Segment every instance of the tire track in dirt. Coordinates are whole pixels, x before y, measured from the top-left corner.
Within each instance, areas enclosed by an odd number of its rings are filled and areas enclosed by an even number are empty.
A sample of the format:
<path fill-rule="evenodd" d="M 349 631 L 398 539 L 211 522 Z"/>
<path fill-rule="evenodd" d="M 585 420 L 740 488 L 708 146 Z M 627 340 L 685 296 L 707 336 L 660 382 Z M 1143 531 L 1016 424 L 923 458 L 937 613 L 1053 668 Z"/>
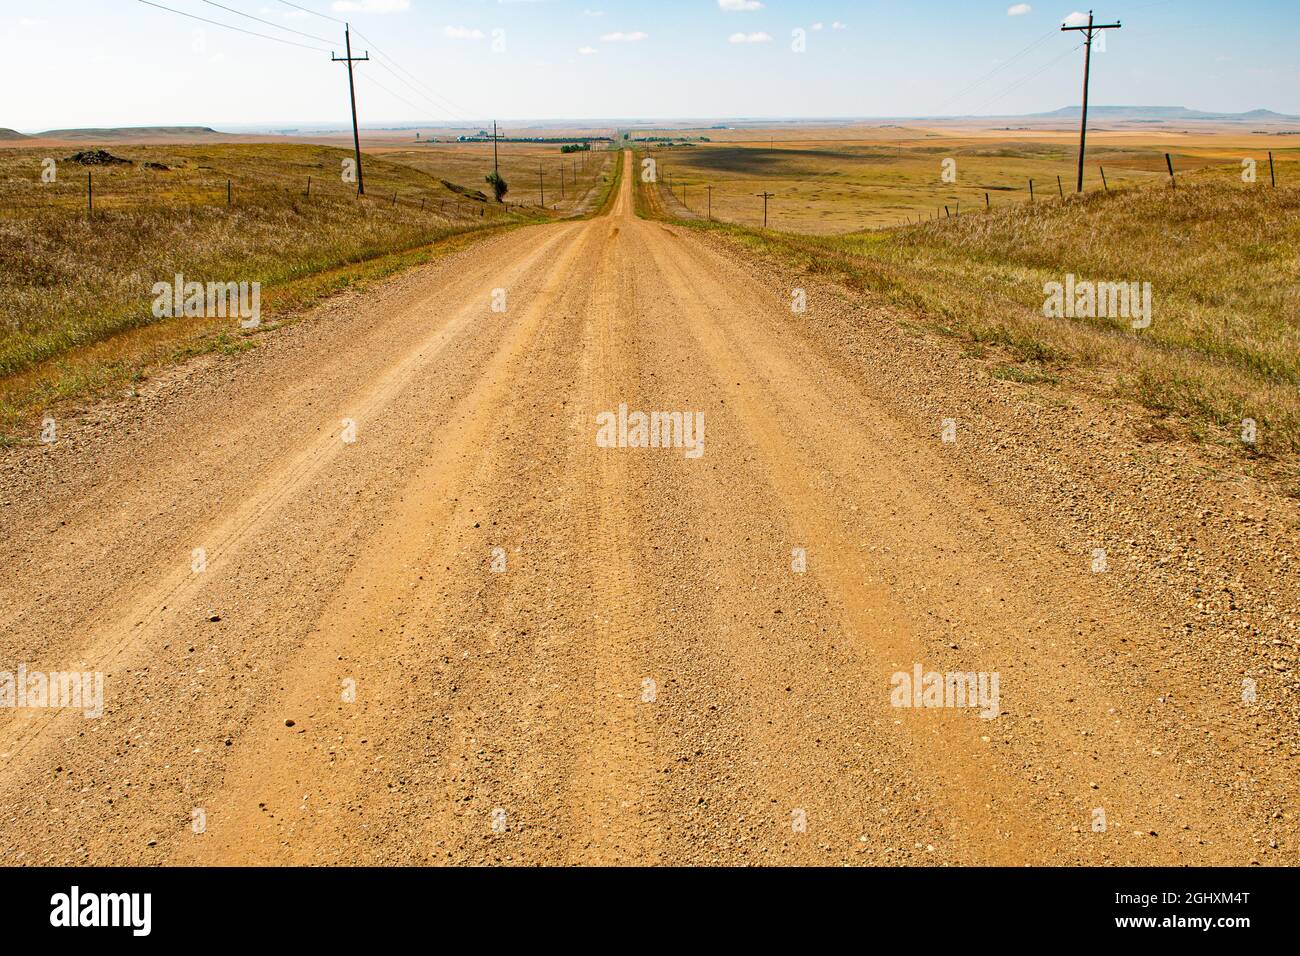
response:
<path fill-rule="evenodd" d="M 342 681 L 332 663 L 349 651 L 354 667 L 366 671 L 367 693 L 384 700 L 386 686 L 409 680 L 409 675 L 386 667 L 395 624 L 410 612 L 411 598 L 445 557 L 451 522 L 470 476 L 493 450 L 492 434 L 501 408 L 506 404 L 521 356 L 532 342 L 563 289 L 570 267 L 592 240 L 588 227 L 564 233 L 568 242 L 539 293 L 507 313 L 511 320 L 503 342 L 480 374 L 475 388 L 460 401 L 453 430 L 434 456 L 424 462 L 408 484 L 397 509 L 337 594 L 284 681 L 290 690 L 277 713 L 264 714 L 229 775 L 231 786 L 212 800 L 214 825 L 203 847 L 203 862 L 306 862 L 332 839 L 342 846 L 348 835 L 337 828 L 327 837 L 318 831 L 320 818 L 338 819 L 345 800 L 356 796 L 356 776 L 330 779 L 320 773 L 316 738 L 338 737 L 345 728 L 368 739 L 366 719 L 386 721 L 383 703 L 362 712 L 362 720 L 354 721 L 336 690 Z M 296 804 L 301 814 L 287 825 L 266 810 L 271 806 L 288 815 Z M 294 732 L 278 714 L 310 715 Z M 503 281 L 505 289 L 520 270 L 512 270 Z M 330 709 L 325 706 L 333 695 L 341 699 Z M 307 789 L 306 800 L 295 797 L 298 789 Z"/>
<path fill-rule="evenodd" d="M 1136 861 L 1180 849 L 1225 861 L 1242 848 L 1221 843 L 1209 848 L 1177 831 L 1178 825 L 1213 832 L 1212 797 L 1200 793 L 1177 769 L 1160 765 L 1126 739 L 1127 732 L 1105 727 L 1109 700 L 1096 698 L 1086 675 L 1069 674 L 1063 682 L 1054 668 L 1067 666 L 1048 651 L 1025 680 L 1006 672 L 1002 691 L 1008 698 L 1031 702 L 1026 709 L 1047 740 L 1065 741 L 1079 725 L 1102 728 L 1087 748 L 1094 756 L 1054 752 L 1054 776 L 1068 788 L 1057 795 L 994 753 L 993 740 L 1006 734 L 998 725 L 945 709 L 897 711 L 913 738 L 893 746 L 958 820 L 964 861 L 1023 862 L 1028 854 L 1046 863 L 1088 852 L 1067 835 L 1089 827 L 1085 798 L 1096 784 L 1111 820 L 1112 832 L 1094 843 Z M 817 569 L 856 635 L 878 656 L 870 704 L 884 700 L 890 673 L 923 661 L 927 670 L 1007 671 L 1025 664 L 997 644 L 1018 631 L 1013 614 L 972 615 L 981 662 L 937 667 L 937 660 L 970 656 L 947 654 L 917 634 L 893 595 L 865 581 L 852 556 L 864 557 L 859 537 L 834 519 L 840 498 L 828 497 L 831 473 L 843 478 L 862 465 L 844 437 L 856 433 L 864 447 L 904 448 L 899 436 L 846 419 L 828 401 L 825 377 L 798 373 L 769 337 L 760 341 L 734 324 L 716 317 L 738 314 L 750 316 L 771 308 L 759 302 L 737 302 L 737 284 L 724 284 L 720 270 L 706 270 L 698 256 L 667 253 L 666 231 L 647 233 L 659 267 L 675 277 L 682 313 L 695 313 L 689 324 L 708 359 L 743 410 L 748 429 L 769 465 L 768 472 L 803 534 L 822 554 L 836 556 Z M 924 526 L 933 523 L 934 499 L 907 498 L 907 476 L 879 470 L 846 482 L 850 502 L 870 502 L 874 489 L 903 489 L 893 500 L 910 513 L 912 540 L 892 540 L 893 547 L 933 551 L 923 569 L 940 592 L 949 573 L 963 581 L 985 577 L 961 549 L 961 542 Z M 1155 847 L 1120 843 L 1117 824 L 1130 826 L 1139 820 L 1146 831 L 1177 834 Z M 792 449 L 812 445 L 816 452 L 803 451 L 818 463 L 815 482 L 803 478 L 810 468 Z M 1149 763 L 1146 781 L 1129 778 L 1129 768 Z M 1076 694 L 1087 702 L 1060 711 L 1063 702 L 1073 704 Z M 1162 798 L 1155 808 L 1148 803 L 1157 793 Z M 780 422 L 771 410 L 779 409 L 787 422 Z M 988 582 L 1011 590 L 1010 582 Z M 883 541 L 893 537 L 883 525 Z"/>
<path fill-rule="evenodd" d="M 71 654 L 89 669 L 106 672 L 112 670 L 133 645 L 145 639 L 146 633 L 165 626 L 165 612 L 171 604 L 193 603 L 199 591 L 219 575 L 253 529 L 266 520 L 299 491 L 303 484 L 348 447 L 331 428 L 326 433 L 290 455 L 277 470 L 265 476 L 232 513 L 222 517 L 196 537 L 206 543 L 207 569 L 201 576 L 182 563 L 149 590 L 131 597 L 121 610 L 113 611 L 87 629 L 98 634 Z M 370 391 L 351 400 L 349 410 L 359 429 L 367 424 L 407 386 L 413 376 L 438 355 L 444 346 L 476 317 L 491 291 L 483 288 L 413 351 L 387 370 Z M 32 709 L 4 727 L 0 752 L 8 755 L 0 773 L 22 757 L 56 717 L 56 713 Z M 512 277 L 533 267 L 550 245 L 545 244 L 514 267 Z"/>

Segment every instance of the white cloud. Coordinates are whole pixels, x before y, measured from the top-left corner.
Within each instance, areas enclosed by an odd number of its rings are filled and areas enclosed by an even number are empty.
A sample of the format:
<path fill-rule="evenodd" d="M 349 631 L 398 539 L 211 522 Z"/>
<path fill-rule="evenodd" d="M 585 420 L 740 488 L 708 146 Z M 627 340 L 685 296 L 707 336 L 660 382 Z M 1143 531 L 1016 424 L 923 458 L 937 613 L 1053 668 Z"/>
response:
<path fill-rule="evenodd" d="M 745 33 L 738 32 L 733 34 L 728 38 L 728 42 L 735 44 L 756 43 L 760 43 L 771 42 L 773 38 L 765 32 Z"/>
<path fill-rule="evenodd" d="M 640 31 L 633 32 L 615 32 L 606 34 L 601 37 L 601 42 L 638 42 L 648 38 L 648 34 Z"/>
<path fill-rule="evenodd" d="M 832 23 L 832 29 L 837 31 L 848 29 L 847 24 L 837 20 Z"/>
<path fill-rule="evenodd" d="M 811 30 L 816 31 L 822 31 L 824 28 L 824 24 L 820 22 L 812 24 Z"/>
<path fill-rule="evenodd" d="M 336 12 L 344 13 L 351 12 L 382 14 L 408 11 L 410 7 L 410 0 L 335 0 L 331 8 Z"/>
<path fill-rule="evenodd" d="M 1032 12 L 1032 6 L 1027 3 L 1018 3 L 1008 8 L 1007 13 L 1008 16 L 1019 16 L 1026 15 Z"/>
<path fill-rule="evenodd" d="M 721 10 L 729 12 L 736 12 L 753 11 L 765 8 L 764 4 L 758 0 L 718 0 L 718 5 Z"/>
<path fill-rule="evenodd" d="M 443 33 L 445 37 L 452 39 L 461 39 L 480 40 L 485 38 L 485 34 L 481 30 L 472 28 L 449 26 L 444 27 Z"/>
<path fill-rule="evenodd" d="M 1064 25 L 1069 26 L 1083 26 L 1087 24 L 1089 17 L 1085 14 L 1077 11 L 1070 14 L 1064 21 Z"/>
<path fill-rule="evenodd" d="M 584 9 L 583 15 L 587 17 L 601 17 L 605 15 L 605 11 L 592 9 Z"/>
<path fill-rule="evenodd" d="M 579 49 L 578 52 L 583 55 L 591 55 L 599 52 L 594 48 L 590 46 L 584 46 Z"/>

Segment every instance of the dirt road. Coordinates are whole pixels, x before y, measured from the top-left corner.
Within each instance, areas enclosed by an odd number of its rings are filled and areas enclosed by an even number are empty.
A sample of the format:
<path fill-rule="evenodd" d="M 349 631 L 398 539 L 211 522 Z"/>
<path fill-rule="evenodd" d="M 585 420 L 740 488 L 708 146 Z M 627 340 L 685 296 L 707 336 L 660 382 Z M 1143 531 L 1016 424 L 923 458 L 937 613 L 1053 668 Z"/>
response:
<path fill-rule="evenodd" d="M 103 672 L 103 716 L 37 706 L 0 710 L 0 850 L 6 863 L 865 863 L 1296 863 L 1294 515 L 1243 482 L 1197 486 L 1199 517 L 1178 498 L 1193 469 L 1182 451 L 1167 467 L 1134 460 L 1117 411 L 1078 404 L 1024 404 L 808 285 L 809 312 L 791 313 L 792 284 L 685 230 L 635 218 L 627 177 L 609 216 L 500 234 L 368 293 L 345 296 L 244 354 L 200 359 L 143 387 L 140 394 L 62 424 L 58 442 L 4 452 L 0 670 Z M 640 412 L 702 414 L 705 428 L 664 447 L 600 447 L 601 415 Z M 898 687 L 919 672 L 975 674 L 989 692 L 979 706 L 894 706 L 930 702 Z M 1147 567 L 1144 556 L 1183 533 L 1185 517 L 1200 557 Z M 1217 615 L 1220 575 L 1228 574 L 1237 616 Z M 1128 467 L 1147 469 L 1146 498 L 1128 480 Z M 1243 703 L 1243 680 L 1257 678 L 1257 699 Z M 1245 533 L 1232 512 L 1261 515 Z"/>

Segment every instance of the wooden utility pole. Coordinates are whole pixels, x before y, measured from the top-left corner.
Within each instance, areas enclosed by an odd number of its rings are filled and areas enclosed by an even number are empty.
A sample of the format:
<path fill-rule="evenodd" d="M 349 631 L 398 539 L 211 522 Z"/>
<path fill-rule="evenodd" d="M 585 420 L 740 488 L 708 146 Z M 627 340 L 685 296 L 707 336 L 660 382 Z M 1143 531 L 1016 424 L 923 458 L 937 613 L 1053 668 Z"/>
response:
<path fill-rule="evenodd" d="M 497 121 L 494 120 L 493 125 L 494 162 L 494 176 L 499 182 L 498 144 L 498 136 Z"/>
<path fill-rule="evenodd" d="M 1100 31 L 1122 28 L 1122 23 L 1098 25 L 1094 24 L 1093 13 L 1089 11 L 1087 26 L 1062 26 L 1062 32 L 1085 32 L 1085 67 L 1082 106 L 1082 117 L 1078 169 L 1077 191 L 1082 193 L 1084 186 L 1084 167 L 1086 147 L 1087 120 L 1089 96 L 1090 64 L 1092 43 L 1095 36 L 1100 35 Z"/>
<path fill-rule="evenodd" d="M 712 192 L 714 187 L 711 184 L 706 187 L 708 194 L 708 220 L 711 221 L 712 220 L 711 209 L 711 200 Z"/>
<path fill-rule="evenodd" d="M 350 40 L 350 27 L 345 22 L 345 35 L 346 55 L 344 59 L 332 54 L 332 61 L 347 63 L 351 109 L 354 134 L 354 149 L 357 168 L 356 172 L 357 176 L 358 195 L 364 195 L 364 186 L 357 117 L 355 89 L 352 64 L 355 62 L 368 61 L 368 51 L 363 57 L 355 58 L 351 55 Z"/>
<path fill-rule="evenodd" d="M 763 227 L 767 229 L 768 223 L 768 200 L 771 198 L 775 198 L 775 194 L 764 192 L 757 195 L 764 199 L 764 216 Z"/>
<path fill-rule="evenodd" d="M 545 209 L 544 190 L 544 176 L 541 164 L 539 164 L 539 180 L 540 202 L 541 208 Z"/>

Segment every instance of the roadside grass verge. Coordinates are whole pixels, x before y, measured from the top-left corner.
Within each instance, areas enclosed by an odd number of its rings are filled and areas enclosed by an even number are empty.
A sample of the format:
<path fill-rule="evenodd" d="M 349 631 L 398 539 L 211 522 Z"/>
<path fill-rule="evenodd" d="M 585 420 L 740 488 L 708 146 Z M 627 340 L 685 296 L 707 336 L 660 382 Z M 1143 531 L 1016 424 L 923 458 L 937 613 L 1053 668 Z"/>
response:
<path fill-rule="evenodd" d="M 631 172 L 624 169 L 624 151 L 620 149 L 615 151 L 615 155 L 612 167 L 603 177 L 598 193 L 591 207 L 592 211 L 588 214 L 588 218 L 595 218 L 607 214 L 617 200 L 618 187 L 623 175 Z"/>

